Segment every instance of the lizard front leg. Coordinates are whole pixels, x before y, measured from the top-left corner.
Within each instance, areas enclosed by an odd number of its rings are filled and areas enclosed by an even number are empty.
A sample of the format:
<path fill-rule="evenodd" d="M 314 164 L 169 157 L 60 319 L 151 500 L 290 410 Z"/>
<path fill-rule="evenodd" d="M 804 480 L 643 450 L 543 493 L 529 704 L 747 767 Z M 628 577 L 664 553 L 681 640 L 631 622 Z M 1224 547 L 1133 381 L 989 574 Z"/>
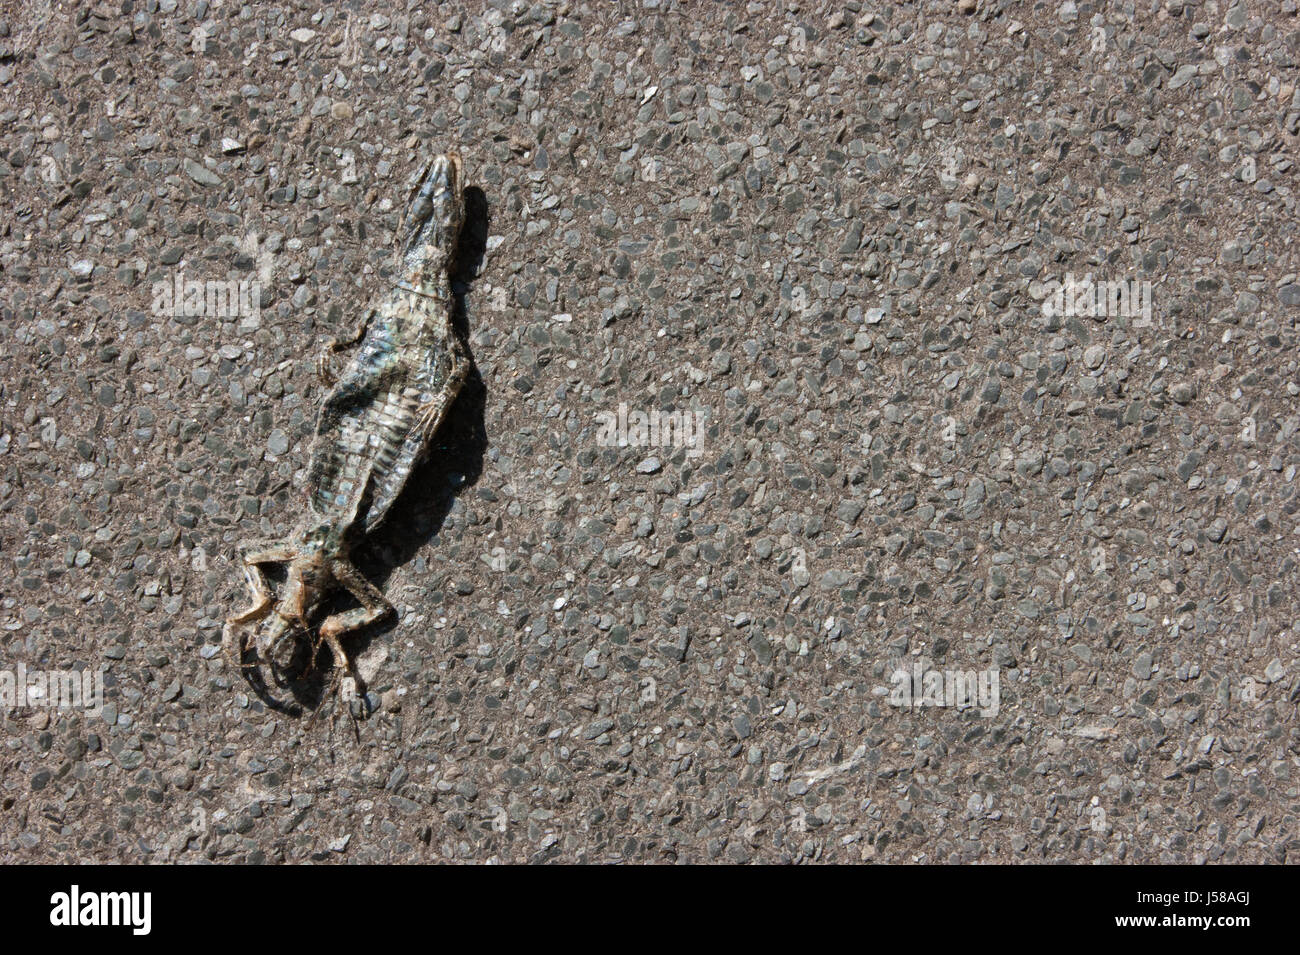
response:
<path fill-rule="evenodd" d="M 374 313 L 373 309 L 367 312 L 354 328 L 351 334 L 345 338 L 336 337 L 327 344 L 326 351 L 320 355 L 317 361 L 317 374 L 324 386 L 332 386 L 337 380 L 338 375 L 334 357 L 341 352 L 356 346 L 364 337 Z"/>
<path fill-rule="evenodd" d="M 459 348 L 454 347 L 450 349 L 451 362 L 443 388 L 430 401 L 420 406 L 417 411 L 418 427 L 423 435 L 425 441 L 429 441 L 440 426 L 463 386 L 470 369 L 469 360 L 461 353 Z"/>

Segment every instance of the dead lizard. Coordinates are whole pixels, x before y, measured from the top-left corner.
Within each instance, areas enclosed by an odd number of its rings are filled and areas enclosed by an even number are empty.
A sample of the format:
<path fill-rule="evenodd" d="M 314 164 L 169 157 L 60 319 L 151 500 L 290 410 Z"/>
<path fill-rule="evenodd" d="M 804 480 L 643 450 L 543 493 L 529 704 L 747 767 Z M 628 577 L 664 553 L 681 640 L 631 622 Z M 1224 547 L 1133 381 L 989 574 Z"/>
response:
<path fill-rule="evenodd" d="M 361 606 L 324 618 L 311 645 L 313 658 L 322 643 L 329 648 L 343 698 L 354 700 L 360 681 L 339 639 L 346 633 L 379 621 L 394 611 L 382 592 L 362 575 L 349 559 L 350 549 L 383 520 L 459 392 L 469 368 L 468 354 L 453 325 L 451 275 L 464 212 L 462 161 L 455 153 L 434 158 L 416 184 L 399 237 L 399 279 L 348 340 L 331 342 L 320 370 L 329 382 L 331 356 L 348 347 L 358 347 L 352 361 L 322 403 L 306 483 L 309 513 L 287 540 L 249 543 L 239 546 L 241 564 L 254 602 L 226 620 L 222 643 L 230 659 L 239 666 L 273 665 L 291 655 L 296 637 L 311 635 L 310 619 L 331 587 L 346 588 Z M 287 566 L 286 581 L 274 592 L 263 568 L 276 562 Z M 243 663 L 250 648 L 257 662 Z"/>

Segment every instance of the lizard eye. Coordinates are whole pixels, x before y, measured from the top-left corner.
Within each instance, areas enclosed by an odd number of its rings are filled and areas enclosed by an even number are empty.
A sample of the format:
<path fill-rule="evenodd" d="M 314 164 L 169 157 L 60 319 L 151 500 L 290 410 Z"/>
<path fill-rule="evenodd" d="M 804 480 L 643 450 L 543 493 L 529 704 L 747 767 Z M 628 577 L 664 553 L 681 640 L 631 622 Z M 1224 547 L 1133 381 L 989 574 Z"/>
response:
<path fill-rule="evenodd" d="M 432 204 L 428 198 L 421 196 L 413 204 L 410 211 L 410 218 L 412 222 L 422 222 L 428 218 L 432 213 Z"/>

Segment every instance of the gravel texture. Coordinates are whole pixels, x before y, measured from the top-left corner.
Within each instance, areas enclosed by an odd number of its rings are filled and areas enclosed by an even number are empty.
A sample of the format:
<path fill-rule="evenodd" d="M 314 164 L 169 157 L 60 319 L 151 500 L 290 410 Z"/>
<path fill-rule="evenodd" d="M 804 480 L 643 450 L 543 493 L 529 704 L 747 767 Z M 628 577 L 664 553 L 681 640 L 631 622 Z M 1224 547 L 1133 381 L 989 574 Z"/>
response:
<path fill-rule="evenodd" d="M 0 861 L 305 862 L 1282 862 L 1300 859 L 1296 469 L 1300 462 L 1296 168 L 1300 23 L 1295 2 L 919 2 L 413 4 L 131 0 L 98 3 L 6 3 L 0 34 L 0 659 L 4 667 L 105 669 L 104 711 L 8 708 L 0 753 Z M 413 177 L 430 154 L 454 147 L 464 155 L 486 251 L 464 298 L 476 373 L 388 526 L 360 548 L 359 564 L 399 608 L 399 620 L 353 638 L 375 710 L 355 723 L 311 675 L 262 695 L 218 653 L 223 617 L 248 603 L 236 543 L 285 535 L 296 524 L 317 404 L 316 356 L 391 279 L 392 243 Z M 997 674 L 997 712 L 892 703 L 891 675 L 899 665 Z M 1041 303 L 1070 276 L 1149 284 L 1149 314 L 1062 315 Z M 156 285 L 177 279 L 258 281 L 254 313 L 188 316 L 156 308 Z M 694 442 L 612 445 L 601 422 L 621 408 L 695 422 Z"/>

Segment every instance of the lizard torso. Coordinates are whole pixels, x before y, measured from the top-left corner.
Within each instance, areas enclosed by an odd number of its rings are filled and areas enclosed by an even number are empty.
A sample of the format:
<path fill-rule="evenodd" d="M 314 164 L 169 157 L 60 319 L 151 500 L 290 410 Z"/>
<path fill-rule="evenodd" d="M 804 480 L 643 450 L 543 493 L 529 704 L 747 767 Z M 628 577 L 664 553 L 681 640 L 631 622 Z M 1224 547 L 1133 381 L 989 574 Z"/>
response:
<path fill-rule="evenodd" d="M 459 391 L 466 352 L 453 327 L 449 299 L 398 287 L 392 290 L 375 315 L 354 358 L 322 405 L 307 482 L 311 510 L 320 518 L 338 522 L 338 530 L 366 533 L 382 522 L 428 444 L 432 432 Z"/>

